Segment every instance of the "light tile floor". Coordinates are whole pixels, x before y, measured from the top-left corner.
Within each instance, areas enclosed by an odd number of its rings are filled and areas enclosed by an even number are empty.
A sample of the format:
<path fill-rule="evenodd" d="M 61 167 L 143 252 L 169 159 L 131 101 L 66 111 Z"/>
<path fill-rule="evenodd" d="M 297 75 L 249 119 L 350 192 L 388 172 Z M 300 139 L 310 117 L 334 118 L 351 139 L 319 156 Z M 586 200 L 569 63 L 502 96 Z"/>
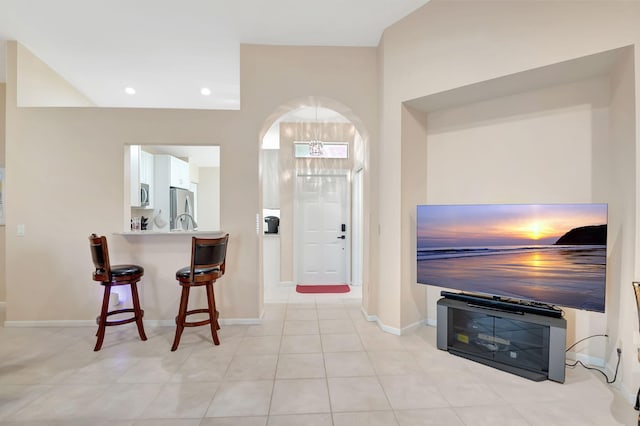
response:
<path fill-rule="evenodd" d="M 568 369 L 566 383 L 534 382 L 469 361 L 435 349 L 435 328 L 425 326 L 406 336 L 389 335 L 362 317 L 359 288 L 346 295 L 301 295 L 287 287 L 268 290 L 263 324 L 251 326 L 224 325 L 220 332 L 221 346 L 212 345 L 207 326 L 185 330 L 178 352 L 170 352 L 174 327 L 147 327 L 148 342 L 139 341 L 134 324 L 108 329 L 102 351 L 93 353 L 95 328 L 0 328 L 0 426 L 12 425 L 212 426 L 231 425 L 238 426 L 333 425 L 337 426 L 444 425 L 635 425 L 636 412 L 613 387 L 604 383 L 601 375 L 580 368 Z"/>

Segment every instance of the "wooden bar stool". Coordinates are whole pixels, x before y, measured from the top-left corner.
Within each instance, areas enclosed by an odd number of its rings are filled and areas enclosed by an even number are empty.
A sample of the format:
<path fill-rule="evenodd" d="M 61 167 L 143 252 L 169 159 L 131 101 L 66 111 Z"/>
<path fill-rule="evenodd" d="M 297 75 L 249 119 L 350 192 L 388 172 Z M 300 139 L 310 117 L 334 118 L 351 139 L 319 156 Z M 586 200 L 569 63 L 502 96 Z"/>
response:
<path fill-rule="evenodd" d="M 137 288 L 137 283 L 144 274 L 144 270 L 142 266 L 130 264 L 112 265 L 110 263 L 106 237 L 93 234 L 89 238 L 92 258 L 95 268 L 93 275 L 93 280 L 101 283 L 104 287 L 104 292 L 100 316 L 97 318 L 98 330 L 96 334 L 98 340 L 93 351 L 99 351 L 103 343 L 106 327 L 136 322 L 138 330 L 141 340 L 147 340 L 144 330 L 142 320 L 144 312 L 140 307 L 139 298 Z M 133 308 L 108 311 L 111 289 L 112 286 L 119 286 L 121 285 L 130 285 L 132 297 Z M 107 318 L 112 315 L 120 314 L 123 313 L 134 313 L 132 317 L 120 320 L 116 320 L 108 321 Z"/>
<path fill-rule="evenodd" d="M 192 238 L 191 262 L 189 266 L 179 269 L 176 273 L 176 278 L 182 287 L 179 311 L 176 320 L 176 333 L 171 351 L 175 351 L 178 347 L 184 327 L 195 327 L 210 324 L 213 341 L 216 346 L 220 344 L 217 332 L 220 327 L 218 321 L 219 313 L 216 309 L 213 285 L 217 279 L 223 276 L 225 272 L 226 253 L 228 238 L 228 233 L 222 238 Z M 191 287 L 204 285 L 206 289 L 208 308 L 188 310 L 189 291 Z M 208 313 L 209 318 L 201 321 L 187 321 L 187 316 L 197 313 Z"/>

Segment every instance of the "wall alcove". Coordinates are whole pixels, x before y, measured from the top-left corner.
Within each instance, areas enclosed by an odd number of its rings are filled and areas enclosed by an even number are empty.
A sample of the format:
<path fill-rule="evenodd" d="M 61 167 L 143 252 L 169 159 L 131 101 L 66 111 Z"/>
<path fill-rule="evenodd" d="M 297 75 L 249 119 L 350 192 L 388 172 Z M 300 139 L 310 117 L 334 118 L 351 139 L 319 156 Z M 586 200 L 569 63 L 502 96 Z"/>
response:
<path fill-rule="evenodd" d="M 624 283 L 631 283 L 634 273 L 635 245 L 636 153 L 634 55 L 633 47 L 622 47 L 412 99 L 404 102 L 402 158 L 421 156 L 421 180 L 415 182 L 416 169 L 403 168 L 402 179 L 415 184 L 411 194 L 403 202 L 403 208 L 409 211 L 419 204 L 603 202 L 609 204 L 609 227 L 607 263 L 607 304 L 605 314 L 565 309 L 568 341 L 608 330 L 609 339 L 591 343 L 588 348 L 569 356 L 583 356 L 600 365 L 615 363 L 615 346 L 620 336 L 637 334 L 637 325 L 624 322 L 635 309 L 632 298 L 625 297 Z M 428 286 L 422 314 L 429 325 L 436 323 L 436 303 L 440 296 L 440 288 Z M 406 262 L 415 262 L 415 225 L 407 214 L 403 238 L 412 249 L 406 253 Z M 423 296 L 412 288 L 416 300 Z M 421 137 L 421 144 L 415 141 L 415 134 Z M 408 281 L 415 284 L 415 275 Z"/>

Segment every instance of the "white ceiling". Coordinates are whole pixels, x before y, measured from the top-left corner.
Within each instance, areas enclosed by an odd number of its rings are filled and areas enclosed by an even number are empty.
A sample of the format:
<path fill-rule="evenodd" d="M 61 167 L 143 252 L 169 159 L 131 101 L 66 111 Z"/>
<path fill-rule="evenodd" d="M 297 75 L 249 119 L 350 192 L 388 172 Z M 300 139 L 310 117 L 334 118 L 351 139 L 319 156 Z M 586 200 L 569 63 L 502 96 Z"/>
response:
<path fill-rule="evenodd" d="M 5 60 L 6 40 L 17 40 L 100 107 L 130 107 L 239 109 L 239 47 L 241 43 L 254 44 L 326 46 L 377 46 L 384 29 L 430 0 L 170 0 L 0 0 L 0 82 L 6 81 Z M 133 96 L 123 93 L 126 86 L 134 87 L 137 93 Z M 199 90 L 207 86 L 213 93 L 209 96 L 202 96 Z"/>

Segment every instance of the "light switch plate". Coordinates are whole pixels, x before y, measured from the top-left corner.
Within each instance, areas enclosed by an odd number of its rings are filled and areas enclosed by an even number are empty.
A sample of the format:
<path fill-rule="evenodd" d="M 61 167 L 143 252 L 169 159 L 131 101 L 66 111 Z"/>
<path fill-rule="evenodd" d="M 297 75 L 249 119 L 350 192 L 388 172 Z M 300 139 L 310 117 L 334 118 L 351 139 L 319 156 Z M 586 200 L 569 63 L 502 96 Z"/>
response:
<path fill-rule="evenodd" d="M 17 231 L 16 235 L 19 236 L 24 236 L 25 234 L 25 225 L 23 224 L 18 224 L 17 227 Z"/>

